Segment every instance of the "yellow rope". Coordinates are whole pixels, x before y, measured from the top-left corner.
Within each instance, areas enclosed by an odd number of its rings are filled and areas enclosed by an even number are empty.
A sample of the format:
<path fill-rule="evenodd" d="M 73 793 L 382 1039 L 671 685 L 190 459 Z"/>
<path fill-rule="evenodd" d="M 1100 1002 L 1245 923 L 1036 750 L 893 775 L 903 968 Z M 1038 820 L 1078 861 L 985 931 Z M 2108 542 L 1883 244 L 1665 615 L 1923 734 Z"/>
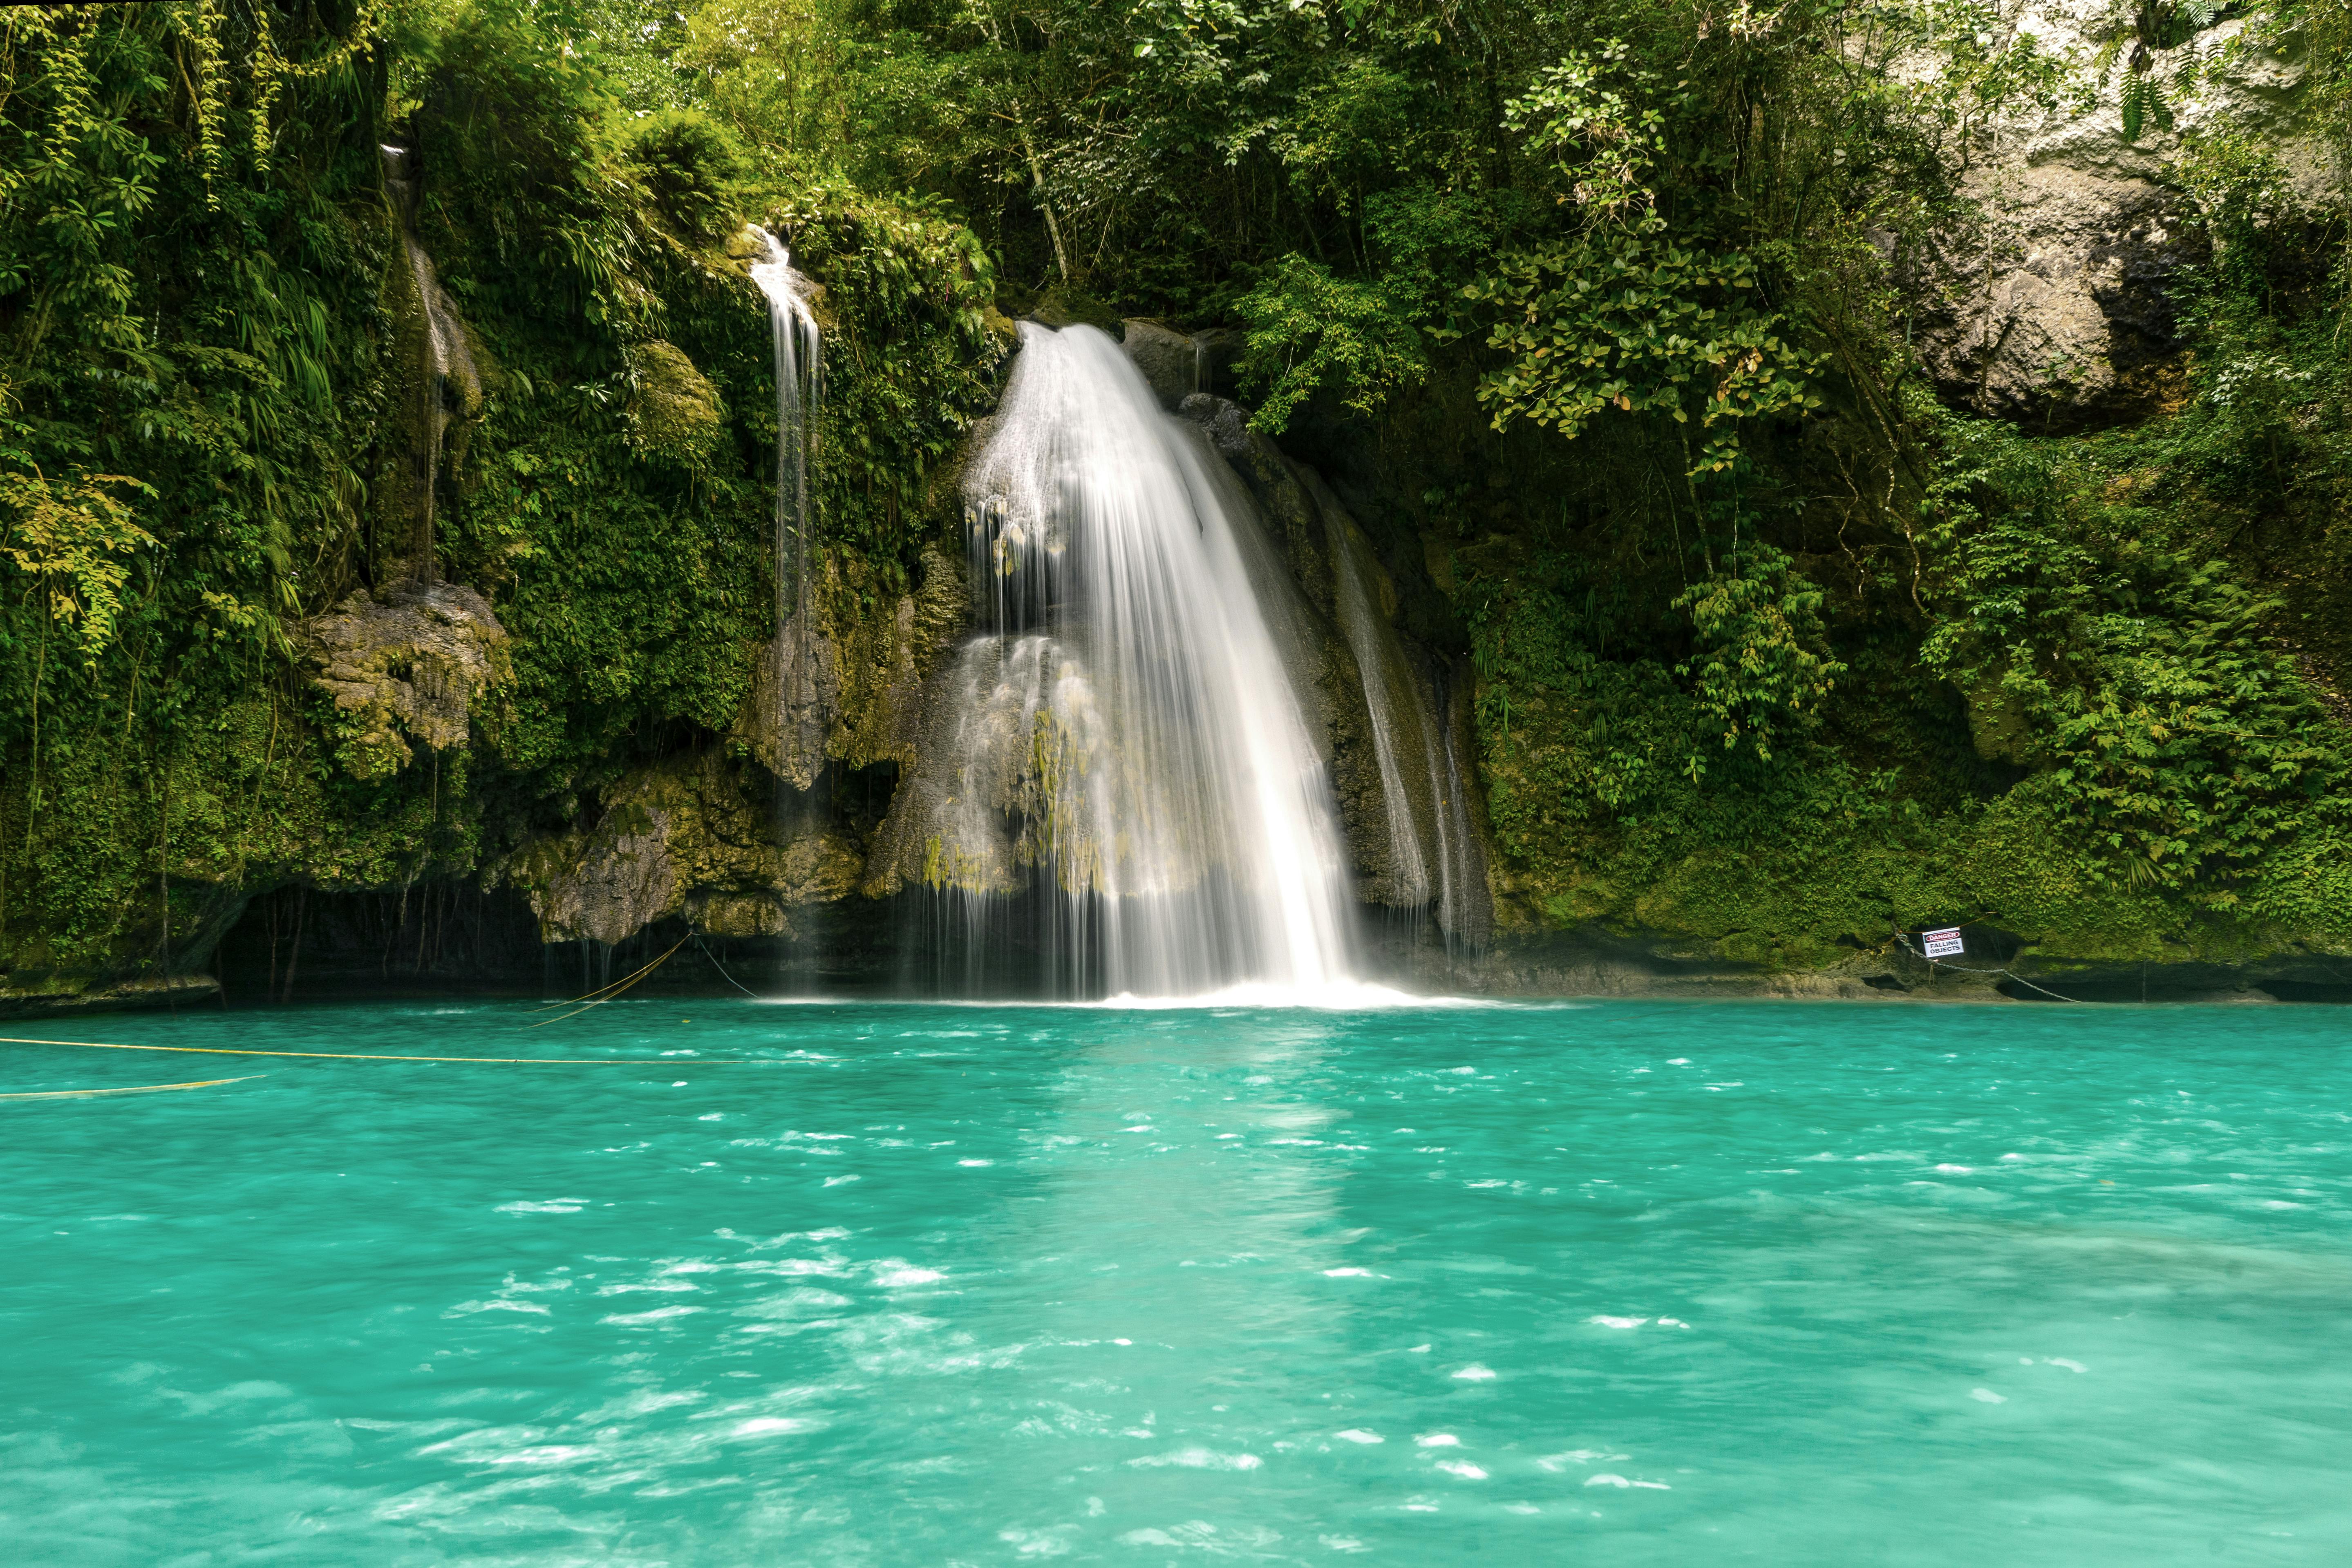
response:
<path fill-rule="evenodd" d="M 685 944 L 684 937 L 669 950 L 620 983 L 602 989 L 606 994 L 600 996 L 598 993 L 588 994 L 597 1000 L 586 1000 L 585 1005 L 565 1014 L 525 1026 L 529 1028 L 542 1027 L 569 1019 L 614 999 L 636 983 Z"/>
<path fill-rule="evenodd" d="M 268 1075 L 247 1075 L 237 1078 L 165 1084 L 119 1088 L 0 1093 L 0 1100 L 45 1100 L 124 1095 L 194 1089 L 250 1080 Z"/>
<path fill-rule="evenodd" d="M 568 1006 L 599 998 L 609 1000 L 605 993 L 617 994 L 630 986 L 673 954 L 688 939 L 682 938 L 672 948 L 623 979 L 569 1000 L 546 1004 L 531 1011 L 547 1011 L 559 1006 Z"/>
<path fill-rule="evenodd" d="M 497 1064 L 609 1065 L 657 1066 L 661 1063 L 636 1058 L 515 1058 L 352 1053 L 335 1053 L 109 1043 L 0 1037 L 0 1043 L 26 1044 L 192 1054 L 220 1054 L 252 1057 L 428 1062 L 469 1062 Z"/>

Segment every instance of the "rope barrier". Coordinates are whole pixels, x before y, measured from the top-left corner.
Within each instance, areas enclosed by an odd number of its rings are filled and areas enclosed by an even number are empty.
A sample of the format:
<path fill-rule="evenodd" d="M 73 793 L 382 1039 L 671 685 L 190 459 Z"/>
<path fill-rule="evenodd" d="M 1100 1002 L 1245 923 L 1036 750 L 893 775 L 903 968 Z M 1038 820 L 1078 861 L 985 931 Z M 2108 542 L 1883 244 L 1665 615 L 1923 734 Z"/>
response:
<path fill-rule="evenodd" d="M 2075 1005 L 2082 1005 L 2078 999 L 2066 997 L 2036 984 L 2007 968 L 1985 969 L 1945 963 L 1938 960 L 1927 959 L 1910 944 L 1909 935 L 1897 928 L 1895 937 L 1908 953 L 1929 963 L 1931 970 L 1940 966 L 1959 973 L 2005 976 L 2028 988 L 2056 1000 Z"/>
<path fill-rule="evenodd" d="M 311 1059 L 343 1059 L 447 1063 L 478 1063 L 502 1065 L 627 1065 L 644 1067 L 663 1065 L 657 1061 L 625 1058 L 521 1058 L 444 1056 L 322 1052 L 111 1043 L 0 1037 L 0 1044 L 20 1044 L 188 1054 L 212 1054 Z M 714 1064 L 698 1059 L 697 1066 Z"/>
<path fill-rule="evenodd" d="M 737 989 L 755 1000 L 761 1000 L 759 995 L 742 985 L 729 973 L 696 933 L 693 939 L 698 948 L 721 975 Z"/>
<path fill-rule="evenodd" d="M 532 1011 L 545 1011 L 557 1006 L 570 1006 L 579 1003 L 586 1003 L 563 1017 L 575 1016 L 588 1008 L 612 1000 L 628 989 L 667 960 L 688 939 L 681 938 L 672 948 L 623 979 L 568 1001 L 547 1004 Z M 547 1020 L 527 1027 L 538 1027 L 563 1020 L 559 1018 Z"/>
<path fill-rule="evenodd" d="M 21 1100 L 113 1096 L 194 1089 L 256 1079 L 268 1074 L 257 1074 L 220 1079 L 119 1088 L 0 1093 L 0 1100 Z"/>

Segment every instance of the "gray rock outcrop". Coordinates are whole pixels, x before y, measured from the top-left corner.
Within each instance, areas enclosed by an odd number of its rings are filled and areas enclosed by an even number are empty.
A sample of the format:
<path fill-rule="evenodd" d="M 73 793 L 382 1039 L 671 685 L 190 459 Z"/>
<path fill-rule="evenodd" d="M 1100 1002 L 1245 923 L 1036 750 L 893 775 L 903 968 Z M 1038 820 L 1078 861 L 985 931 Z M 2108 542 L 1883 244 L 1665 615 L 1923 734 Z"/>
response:
<path fill-rule="evenodd" d="M 2120 56 L 2103 75 L 2094 61 L 2111 33 L 2129 21 L 2093 0 L 2035 0 L 2011 16 L 2015 33 L 2032 36 L 2042 53 L 2069 58 L 2087 96 L 2049 114 L 2012 118 L 1994 126 L 1981 154 L 1959 183 L 1974 216 L 1897 259 L 1897 272 L 1913 303 L 1912 340 L 1940 395 L 1952 405 L 2058 431 L 2127 420 L 2163 405 L 2179 340 L 2173 287 L 2183 269 L 2204 262 L 2210 251 L 2178 174 L 2185 145 L 2199 135 L 2244 133 L 2273 148 L 2298 184 L 2315 190 L 2339 177 L 2319 145 L 2297 134 L 2294 107 L 2300 69 L 2242 37 L 2243 22 L 2227 21 L 2154 57 L 2150 75 L 2180 100 L 2168 108 L 2169 128 L 2152 121 L 2126 137 L 2119 99 L 2128 67 Z"/>
<path fill-rule="evenodd" d="M 313 681 L 333 700 L 338 717 L 337 754 L 346 770 L 361 779 L 388 776 L 413 760 L 412 740 L 437 752 L 466 745 L 480 699 L 511 677 L 507 634 L 483 596 L 460 584 L 409 582 L 378 593 L 357 592 L 303 627 L 303 639 L 317 671 Z"/>
<path fill-rule="evenodd" d="M 828 827 L 813 822 L 786 837 L 760 784 L 716 752 L 671 758 L 635 773 L 613 793 L 593 826 L 530 846 L 507 867 L 505 875 L 529 897 L 544 941 L 617 943 L 659 921 L 681 917 L 709 934 L 730 937 L 791 937 L 795 907 L 835 901 L 853 890 L 861 867 L 856 847 Z"/>

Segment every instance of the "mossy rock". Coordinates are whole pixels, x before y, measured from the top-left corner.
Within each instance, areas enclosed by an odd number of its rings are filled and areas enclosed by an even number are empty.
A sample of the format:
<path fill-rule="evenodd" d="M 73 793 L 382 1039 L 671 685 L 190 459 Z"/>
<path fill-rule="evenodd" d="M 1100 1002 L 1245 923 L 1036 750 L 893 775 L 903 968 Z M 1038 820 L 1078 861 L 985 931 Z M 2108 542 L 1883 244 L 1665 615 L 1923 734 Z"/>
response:
<path fill-rule="evenodd" d="M 666 341 L 654 339 L 629 346 L 625 355 L 632 393 L 626 414 L 630 444 L 644 458 L 691 471 L 705 470 L 726 435 L 726 414 L 716 390 L 685 353 Z"/>
<path fill-rule="evenodd" d="M 1123 341 L 1125 331 L 1124 320 L 1108 305 L 1082 289 L 1066 283 L 1055 283 L 1038 294 L 1024 315 L 1055 330 L 1081 324 L 1097 328 L 1117 341 Z"/>

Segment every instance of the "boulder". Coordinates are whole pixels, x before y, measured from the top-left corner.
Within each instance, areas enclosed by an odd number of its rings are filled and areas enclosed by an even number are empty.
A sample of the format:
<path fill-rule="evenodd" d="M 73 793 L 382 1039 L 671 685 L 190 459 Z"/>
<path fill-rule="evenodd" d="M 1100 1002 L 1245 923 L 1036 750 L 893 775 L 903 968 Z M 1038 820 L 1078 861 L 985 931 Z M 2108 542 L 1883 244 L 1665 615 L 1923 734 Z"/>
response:
<path fill-rule="evenodd" d="M 610 795 L 594 826 L 530 845 L 509 864 L 505 875 L 528 895 L 543 941 L 617 943 L 661 920 L 684 919 L 703 933 L 729 937 L 791 937 L 794 907 L 835 901 L 853 889 L 862 865 L 855 847 L 829 826 L 800 813 L 789 826 L 773 808 L 766 788 L 716 752 L 669 758 L 635 772 Z"/>
<path fill-rule="evenodd" d="M 1144 376 L 1165 408 L 1174 411 L 1185 397 L 1200 390 L 1201 356 L 1192 338 L 1175 331 L 1160 322 L 1139 319 L 1127 320 L 1121 346 Z"/>
<path fill-rule="evenodd" d="M 2093 0 L 2034 0 L 2013 23 L 2045 54 L 2071 55 L 2095 92 L 2047 111 L 1996 123 L 1958 183 L 1970 215 L 1896 259 L 1895 272 L 1913 305 L 1912 337 L 1922 364 L 1948 405 L 2057 431 L 2131 420 L 2163 405 L 2180 345 L 2172 287 L 2183 269 L 2206 261 L 2210 250 L 2179 175 L 2185 149 L 2200 136 L 2251 136 L 2275 152 L 2297 185 L 2313 195 L 2341 177 L 2323 146 L 2300 133 L 2294 119 L 2300 69 L 2242 37 L 2243 22 L 2230 20 L 2150 57 L 2149 72 L 2168 110 L 2126 137 L 2120 103 L 2127 49 L 2099 82 L 2088 64 L 2129 17 Z"/>
<path fill-rule="evenodd" d="M 1122 345 L 1167 409 L 1174 412 L 1192 395 L 1230 393 L 1234 385 L 1234 369 L 1245 347 L 1245 335 L 1234 328 L 1213 328 L 1187 336 L 1161 322 L 1144 319 L 1127 319 Z"/>
<path fill-rule="evenodd" d="M 338 714 L 334 737 L 339 762 L 356 778 L 373 779 L 391 775 L 413 759 L 412 740 L 437 752 L 467 744 L 478 700 L 511 677 L 507 634 L 480 594 L 459 584 L 408 582 L 377 593 L 359 592 L 302 627 L 301 639 L 317 671 L 313 682 L 331 698 Z"/>

